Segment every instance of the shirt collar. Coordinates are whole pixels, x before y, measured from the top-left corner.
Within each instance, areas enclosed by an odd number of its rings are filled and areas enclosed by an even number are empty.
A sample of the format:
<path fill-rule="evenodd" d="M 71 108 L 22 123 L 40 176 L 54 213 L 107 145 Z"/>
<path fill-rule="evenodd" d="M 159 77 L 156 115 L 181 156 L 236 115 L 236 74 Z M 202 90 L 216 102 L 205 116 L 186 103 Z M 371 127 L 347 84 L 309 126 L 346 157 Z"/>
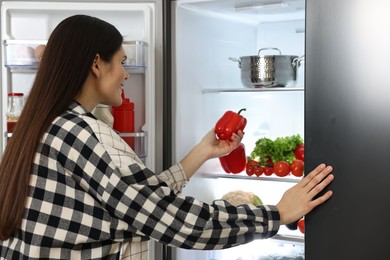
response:
<path fill-rule="evenodd" d="M 76 101 L 73 101 L 68 108 L 69 111 L 74 113 L 76 114 L 83 115 L 87 115 L 91 117 L 95 118 L 91 112 L 89 111 L 82 105 Z"/>

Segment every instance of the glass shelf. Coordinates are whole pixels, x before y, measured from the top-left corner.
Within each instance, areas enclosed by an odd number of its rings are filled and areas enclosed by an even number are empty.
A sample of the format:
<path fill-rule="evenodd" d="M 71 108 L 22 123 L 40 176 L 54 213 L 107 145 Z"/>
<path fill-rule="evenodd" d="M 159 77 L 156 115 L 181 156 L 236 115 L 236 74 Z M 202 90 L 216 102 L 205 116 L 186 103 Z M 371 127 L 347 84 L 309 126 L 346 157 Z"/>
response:
<path fill-rule="evenodd" d="M 282 182 L 298 183 L 301 179 L 300 177 L 292 177 L 294 176 L 286 177 L 266 176 L 260 176 L 258 177 L 253 175 L 249 176 L 243 173 L 237 174 L 217 173 L 200 173 L 201 176 L 206 178 L 219 179 L 217 178 L 235 179 L 248 180 L 261 181 Z"/>
<path fill-rule="evenodd" d="M 284 235 L 277 234 L 270 239 L 273 239 L 278 240 L 291 242 L 296 243 L 304 243 L 304 238 L 303 234 L 302 236 Z"/>
<path fill-rule="evenodd" d="M 286 92 L 295 91 L 303 91 L 305 90 L 304 87 L 285 87 L 265 88 L 247 88 L 241 87 L 243 88 L 230 88 L 220 89 L 222 88 L 214 89 L 204 89 L 203 88 L 202 93 L 215 93 L 234 92 L 283 92 L 288 91 Z"/>

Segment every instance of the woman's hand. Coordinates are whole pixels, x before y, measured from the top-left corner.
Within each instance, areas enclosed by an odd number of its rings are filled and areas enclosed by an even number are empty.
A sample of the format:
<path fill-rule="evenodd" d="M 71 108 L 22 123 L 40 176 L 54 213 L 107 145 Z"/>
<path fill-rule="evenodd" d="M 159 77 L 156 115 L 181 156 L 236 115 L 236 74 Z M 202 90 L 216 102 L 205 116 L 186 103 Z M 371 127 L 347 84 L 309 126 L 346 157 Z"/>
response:
<path fill-rule="evenodd" d="M 321 192 L 325 187 L 329 185 L 334 178 L 334 174 L 330 174 L 333 168 L 324 164 L 320 164 L 297 184 L 284 193 L 280 201 L 276 206 L 280 212 L 281 224 L 288 224 L 299 219 L 308 213 L 316 207 L 323 203 L 331 197 L 333 193 L 332 191 L 328 191 L 324 194 L 314 199 L 313 198 Z"/>

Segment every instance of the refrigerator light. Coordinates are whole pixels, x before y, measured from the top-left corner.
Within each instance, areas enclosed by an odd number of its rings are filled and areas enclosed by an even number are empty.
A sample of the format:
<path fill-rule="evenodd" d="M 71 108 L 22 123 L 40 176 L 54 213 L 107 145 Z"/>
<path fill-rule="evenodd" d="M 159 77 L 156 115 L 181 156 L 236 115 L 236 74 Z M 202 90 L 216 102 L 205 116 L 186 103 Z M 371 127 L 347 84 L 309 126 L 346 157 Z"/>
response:
<path fill-rule="evenodd" d="M 243 6 L 235 7 L 235 12 L 243 12 L 260 10 L 269 9 L 281 8 L 285 8 L 290 6 L 290 4 L 282 2 L 277 2 L 275 3 L 266 3 L 251 5 L 247 6 Z"/>

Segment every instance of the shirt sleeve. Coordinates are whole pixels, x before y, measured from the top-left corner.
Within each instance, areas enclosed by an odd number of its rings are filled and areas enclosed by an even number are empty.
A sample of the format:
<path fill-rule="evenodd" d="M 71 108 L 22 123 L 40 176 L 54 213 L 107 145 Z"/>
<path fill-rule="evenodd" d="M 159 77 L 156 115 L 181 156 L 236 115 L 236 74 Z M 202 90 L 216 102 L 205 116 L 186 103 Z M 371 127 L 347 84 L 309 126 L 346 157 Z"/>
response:
<path fill-rule="evenodd" d="M 249 242 L 254 239 L 271 237 L 277 233 L 280 223 L 279 214 L 275 206 L 261 206 L 243 205 L 236 207 L 223 200 L 217 200 L 210 204 L 205 203 L 190 197 L 178 196 L 177 193 L 182 189 L 186 182 L 183 170 L 180 164 L 175 165 L 167 171 L 157 175 L 143 165 L 135 155 L 120 147 L 121 141 L 113 134 L 105 129 L 93 129 L 94 135 L 85 130 L 78 132 L 76 138 L 84 140 L 84 145 L 68 154 L 68 168 L 76 167 L 84 170 L 80 174 L 80 185 L 89 193 L 99 201 L 112 217 L 125 221 L 128 225 L 120 225 L 115 228 L 124 228 L 137 235 L 149 237 L 168 245 L 191 249 L 221 249 Z M 99 141 L 105 134 L 104 142 Z"/>

